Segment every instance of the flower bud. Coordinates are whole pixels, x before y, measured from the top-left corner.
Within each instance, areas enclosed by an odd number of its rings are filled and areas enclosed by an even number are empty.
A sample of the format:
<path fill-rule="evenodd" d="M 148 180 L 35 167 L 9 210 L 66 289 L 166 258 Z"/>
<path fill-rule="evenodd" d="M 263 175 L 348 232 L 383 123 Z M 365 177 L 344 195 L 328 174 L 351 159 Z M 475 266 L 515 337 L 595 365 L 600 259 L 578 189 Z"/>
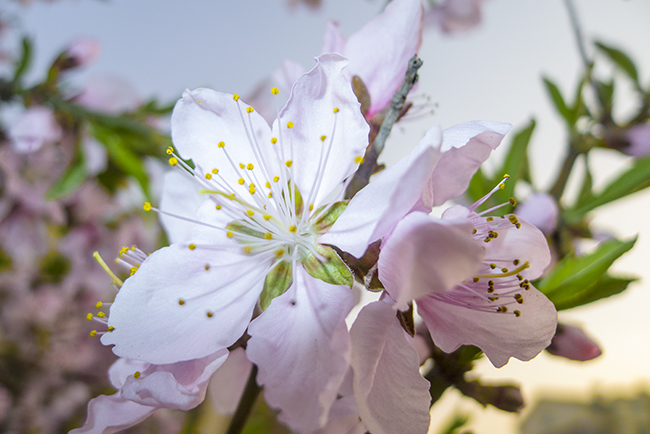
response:
<path fill-rule="evenodd" d="M 95 39 L 84 37 L 77 39 L 70 44 L 64 55 L 71 60 L 71 67 L 79 67 L 84 66 L 92 62 L 98 58 L 101 52 L 101 45 L 99 41 Z"/>
<path fill-rule="evenodd" d="M 540 192 L 531 194 L 522 204 L 517 207 L 516 212 L 517 216 L 534 225 L 545 234 L 551 233 L 557 228 L 558 215 L 559 211 L 555 199 L 547 193 Z"/>
<path fill-rule="evenodd" d="M 601 350 L 595 342 L 585 334 L 583 330 L 577 327 L 563 324 L 558 324 L 557 330 L 550 346 L 545 349 L 549 352 L 554 355 L 563 357 L 571 360 L 584 361 L 594 359 L 602 354 Z"/>
<path fill-rule="evenodd" d="M 642 157 L 650 155 L 650 123 L 635 125 L 629 128 L 626 133 L 626 138 L 630 145 L 621 150 L 626 154 L 635 157 Z"/>

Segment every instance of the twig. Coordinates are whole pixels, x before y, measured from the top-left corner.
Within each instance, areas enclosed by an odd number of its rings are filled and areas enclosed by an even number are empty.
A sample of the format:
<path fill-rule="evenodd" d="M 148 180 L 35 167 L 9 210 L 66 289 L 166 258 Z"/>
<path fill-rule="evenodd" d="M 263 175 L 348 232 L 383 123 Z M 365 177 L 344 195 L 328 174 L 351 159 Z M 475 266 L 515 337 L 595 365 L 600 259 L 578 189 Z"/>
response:
<path fill-rule="evenodd" d="M 251 372 L 235 413 L 232 418 L 226 434 L 240 434 L 245 426 L 257 398 L 262 389 L 256 382 L 257 366 L 253 365 Z"/>

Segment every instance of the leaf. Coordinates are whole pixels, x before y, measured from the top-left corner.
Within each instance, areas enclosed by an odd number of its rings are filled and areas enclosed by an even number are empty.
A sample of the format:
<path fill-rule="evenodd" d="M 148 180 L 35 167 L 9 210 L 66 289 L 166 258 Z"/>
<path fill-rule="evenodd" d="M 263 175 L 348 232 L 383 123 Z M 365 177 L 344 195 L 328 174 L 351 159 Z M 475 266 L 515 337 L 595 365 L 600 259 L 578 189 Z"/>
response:
<path fill-rule="evenodd" d="M 638 73 L 635 64 L 629 56 L 619 49 L 607 45 L 600 42 L 595 42 L 595 46 L 623 71 L 639 86 Z"/>
<path fill-rule="evenodd" d="M 576 293 L 570 297 L 562 299 L 561 298 L 551 299 L 555 305 L 557 310 L 562 310 L 569 309 L 591 303 L 601 299 L 621 293 L 627 288 L 629 284 L 638 280 L 637 278 L 629 278 L 617 277 L 605 274 L 592 285 Z"/>
<path fill-rule="evenodd" d="M 576 200 L 575 207 L 579 207 L 584 206 L 588 204 L 594 200 L 593 189 L 593 181 L 588 161 L 588 155 L 585 155 L 584 160 L 585 164 L 584 167 L 585 171 L 580 191 Z"/>
<path fill-rule="evenodd" d="M 267 309 L 273 299 L 283 294 L 291 286 L 293 277 L 292 270 L 292 261 L 283 260 L 276 265 L 267 275 L 264 282 L 264 286 L 260 298 L 260 305 L 263 311 Z"/>
<path fill-rule="evenodd" d="M 598 97 L 603 108 L 606 113 L 610 113 L 612 108 L 614 96 L 615 84 L 613 79 L 609 82 L 605 82 L 595 81 Z"/>
<path fill-rule="evenodd" d="M 505 202 L 514 195 L 515 186 L 517 181 L 522 180 L 531 182 L 527 152 L 529 143 L 536 125 L 535 119 L 531 119 L 530 123 L 525 127 L 517 132 L 513 139 L 505 159 L 502 169 L 498 174 L 510 174 L 511 180 L 504 183 L 504 188 L 495 193 L 495 198 L 497 203 Z"/>
<path fill-rule="evenodd" d="M 27 71 L 32 62 L 33 54 L 32 44 L 31 40 L 27 37 L 23 37 L 21 44 L 21 54 L 19 59 L 16 65 L 16 70 L 13 79 L 13 83 L 17 83 Z"/>
<path fill-rule="evenodd" d="M 632 248 L 636 241 L 636 237 L 628 241 L 612 240 L 601 243 L 594 252 L 579 256 L 572 254 L 567 256 L 555 266 L 551 273 L 540 281 L 536 282 L 535 286 L 553 302 L 570 299 L 591 286 L 605 274 L 614 261 Z"/>
<path fill-rule="evenodd" d="M 557 85 L 550 80 L 549 78 L 543 77 L 543 80 L 547 91 L 553 102 L 555 107 L 558 112 L 565 120 L 570 128 L 574 125 L 575 121 L 572 111 L 568 106 L 563 97 Z"/>
<path fill-rule="evenodd" d="M 337 220 L 342 213 L 346 208 L 350 200 L 345 200 L 336 202 L 329 207 L 330 208 L 316 220 L 313 225 L 320 234 L 326 233 Z M 321 207 L 314 215 L 318 216 L 325 207 Z"/>
<path fill-rule="evenodd" d="M 333 248 L 321 245 L 317 245 L 315 251 L 324 258 L 317 258 L 311 251 L 302 261 L 306 271 L 313 277 L 321 280 L 327 283 L 335 285 L 344 285 L 352 288 L 354 280 L 351 270 L 339 256 Z"/>
<path fill-rule="evenodd" d="M 73 160 L 66 169 L 46 192 L 44 196 L 46 200 L 50 201 L 60 199 L 72 193 L 83 184 L 87 177 L 85 156 L 81 144 L 78 142 L 75 152 L 75 156 Z"/>
<path fill-rule="evenodd" d="M 496 183 L 491 180 L 488 176 L 484 174 L 483 170 L 479 168 L 472 177 L 469 184 L 466 194 L 469 196 L 471 202 L 477 201 L 493 188 Z"/>
<path fill-rule="evenodd" d="M 579 203 L 565 213 L 565 219 L 571 223 L 576 222 L 582 219 L 586 213 L 596 208 L 641 190 L 650 186 L 650 156 L 647 157 L 635 159 L 632 167 L 623 173 L 600 192 L 595 195 L 592 200 L 586 203 Z"/>

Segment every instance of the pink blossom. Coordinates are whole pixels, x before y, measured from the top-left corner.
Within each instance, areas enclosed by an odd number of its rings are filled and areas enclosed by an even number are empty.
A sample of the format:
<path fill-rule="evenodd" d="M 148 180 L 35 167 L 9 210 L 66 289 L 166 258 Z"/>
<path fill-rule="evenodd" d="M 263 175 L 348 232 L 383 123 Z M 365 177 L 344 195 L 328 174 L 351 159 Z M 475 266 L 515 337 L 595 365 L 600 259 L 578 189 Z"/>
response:
<path fill-rule="evenodd" d="M 565 324 L 558 324 L 556 333 L 551 343 L 545 350 L 554 355 L 577 361 L 586 361 L 599 357 L 602 353 L 599 347 L 581 328 Z"/>
<path fill-rule="evenodd" d="M 122 78 L 111 75 L 100 75 L 90 79 L 80 94 L 73 100 L 78 104 L 92 110 L 112 114 L 118 114 L 134 110 L 142 104 L 142 100 L 133 86 L 128 82 Z"/>
<path fill-rule="evenodd" d="M 650 123 L 635 125 L 629 128 L 626 135 L 629 142 L 629 146 L 622 149 L 622 152 L 634 157 L 642 157 L 650 155 Z"/>
<path fill-rule="evenodd" d="M 31 153 L 37 151 L 45 144 L 57 142 L 62 136 L 62 132 L 61 128 L 56 121 L 54 114 L 50 109 L 42 106 L 37 106 L 26 109 L 10 127 L 8 133 L 13 149 L 19 153 Z"/>
<path fill-rule="evenodd" d="M 75 39 L 66 50 L 66 55 L 74 61 L 76 67 L 78 67 L 87 65 L 97 59 L 101 52 L 101 43 L 96 39 L 85 37 Z"/>
<path fill-rule="evenodd" d="M 425 16 L 425 23 L 429 25 L 439 26 L 444 33 L 453 33 L 466 31 L 480 25 L 482 15 L 481 11 L 483 0 L 444 0 L 442 4 L 434 6 Z"/>
<path fill-rule="evenodd" d="M 555 199 L 547 193 L 541 192 L 531 194 L 531 195 L 517 207 L 517 215 L 538 228 L 545 234 L 550 234 L 556 229 L 558 220 L 559 210 Z"/>

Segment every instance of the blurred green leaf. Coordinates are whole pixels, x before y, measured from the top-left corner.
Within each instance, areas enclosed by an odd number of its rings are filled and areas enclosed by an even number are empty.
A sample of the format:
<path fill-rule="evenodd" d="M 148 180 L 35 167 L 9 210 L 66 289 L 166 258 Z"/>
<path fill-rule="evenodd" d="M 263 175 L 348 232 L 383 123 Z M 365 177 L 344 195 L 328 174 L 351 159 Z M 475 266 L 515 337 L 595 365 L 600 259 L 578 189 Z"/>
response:
<path fill-rule="evenodd" d="M 535 286 L 553 302 L 561 305 L 574 297 L 579 297 L 579 294 L 585 291 L 603 277 L 614 261 L 632 248 L 636 241 L 636 237 L 627 241 L 622 241 L 614 239 L 602 243 L 592 252 L 588 254 L 577 256 L 573 254 L 568 255 L 558 263 L 548 276 L 535 283 Z M 582 298 L 588 297 L 585 293 Z"/>
<path fill-rule="evenodd" d="M 558 112 L 567 123 L 570 128 L 575 124 L 575 120 L 573 116 L 573 111 L 569 107 L 565 101 L 557 85 L 548 78 L 543 76 L 543 81 L 545 85 L 547 91 L 553 102 L 555 107 Z"/>
<path fill-rule="evenodd" d="M 154 99 L 152 99 L 145 103 L 138 111 L 139 113 L 147 115 L 156 115 L 161 116 L 169 114 L 173 111 L 176 103 L 175 101 L 166 105 L 160 105 L 160 102 Z"/>
<path fill-rule="evenodd" d="M 594 200 L 593 189 L 593 181 L 590 168 L 588 162 L 587 155 L 584 155 L 584 163 L 585 161 L 584 169 L 585 171 L 580 191 L 576 200 L 575 207 L 581 207 L 587 205 Z"/>
<path fill-rule="evenodd" d="M 33 56 L 33 45 L 31 41 L 28 37 L 23 37 L 21 44 L 21 53 L 19 58 L 16 64 L 16 68 L 13 79 L 13 83 L 17 83 L 27 71 L 30 67 Z"/>
<path fill-rule="evenodd" d="M 68 167 L 54 183 L 45 193 L 45 199 L 50 201 L 60 199 L 72 193 L 83 184 L 87 177 L 85 157 L 81 143 L 78 143 L 75 152 L 75 157 Z"/>
<path fill-rule="evenodd" d="M 516 132 L 505 159 L 502 169 L 496 175 L 510 174 L 511 180 L 505 183 L 504 188 L 495 193 L 495 198 L 497 203 L 501 203 L 506 201 L 513 196 L 516 182 L 521 181 L 531 182 L 531 178 L 529 170 L 529 165 L 527 152 L 529 143 L 536 125 L 536 121 L 532 118 L 529 124 Z"/>
<path fill-rule="evenodd" d="M 467 414 L 457 414 L 459 413 L 453 415 L 450 419 L 445 425 L 439 432 L 439 434 L 455 434 L 459 433 L 459 429 L 466 425 L 469 422 L 470 418 Z"/>
<path fill-rule="evenodd" d="M 639 86 L 638 73 L 635 64 L 629 56 L 619 49 L 607 45 L 600 42 L 595 42 L 595 46 L 623 71 Z"/>
<path fill-rule="evenodd" d="M 603 108 L 606 113 L 611 113 L 613 102 L 614 97 L 615 83 L 613 79 L 608 82 L 604 82 L 596 81 L 595 83 L 598 94 L 598 97 Z"/>
<path fill-rule="evenodd" d="M 466 193 L 469 197 L 472 202 L 474 202 L 478 200 L 482 197 L 494 187 L 495 183 L 485 174 L 480 167 L 476 172 L 471 179 Z"/>
<path fill-rule="evenodd" d="M 587 287 L 567 298 L 557 298 L 552 300 L 558 310 L 562 310 L 569 309 L 591 303 L 604 298 L 621 293 L 626 289 L 630 283 L 639 280 L 635 278 L 629 278 L 617 277 L 605 274 L 592 285 Z"/>
<path fill-rule="evenodd" d="M 571 209 L 566 212 L 564 217 L 568 222 L 573 223 L 580 220 L 590 211 L 596 208 L 641 190 L 650 186 L 650 156 L 635 160 L 631 168 L 624 172 L 607 186 L 599 193 L 595 194 L 592 200 L 584 203 L 580 201 Z"/>

